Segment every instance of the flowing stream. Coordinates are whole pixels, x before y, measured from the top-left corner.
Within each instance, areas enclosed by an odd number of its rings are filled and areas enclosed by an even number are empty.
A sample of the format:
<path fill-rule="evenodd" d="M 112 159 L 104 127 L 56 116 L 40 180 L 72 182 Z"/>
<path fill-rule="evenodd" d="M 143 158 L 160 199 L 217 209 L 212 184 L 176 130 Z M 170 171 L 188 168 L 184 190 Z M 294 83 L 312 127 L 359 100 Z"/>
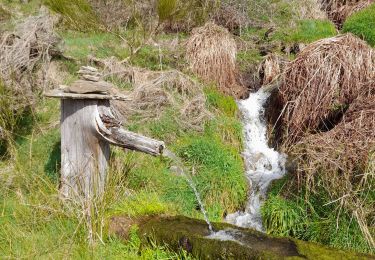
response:
<path fill-rule="evenodd" d="M 243 154 L 246 168 L 246 176 L 250 185 L 249 198 L 244 212 L 238 212 L 231 214 L 226 217 L 226 221 L 235 225 L 242 227 L 251 227 L 263 232 L 263 229 L 260 208 L 266 196 L 268 186 L 273 180 L 282 178 L 285 173 L 285 169 L 286 155 L 279 153 L 268 146 L 266 123 L 264 119 L 264 106 L 270 94 L 261 88 L 257 93 L 251 93 L 248 99 L 239 101 L 239 107 L 243 115 L 245 144 L 245 149 Z"/>
<path fill-rule="evenodd" d="M 262 89 L 257 92 L 250 94 L 249 98 L 238 102 L 241 111 L 243 115 L 244 125 L 245 147 L 243 155 L 245 160 L 246 172 L 246 177 L 249 182 L 250 190 L 248 195 L 249 199 L 244 212 L 238 212 L 230 214 L 226 217 L 226 221 L 235 225 L 248 228 L 254 228 L 259 231 L 263 231 L 262 221 L 260 212 L 261 206 L 266 196 L 268 186 L 273 180 L 282 178 L 285 173 L 285 169 L 286 155 L 279 153 L 268 146 L 266 123 L 264 119 L 264 106 L 270 94 Z M 194 192 L 205 220 L 211 233 L 207 238 L 226 240 L 231 240 L 236 241 L 232 233 L 226 230 L 217 232 L 214 232 L 199 194 L 193 181 L 187 173 L 185 168 L 182 162 L 175 154 L 166 149 L 164 156 L 169 157 L 176 165 L 171 169 L 176 173 L 184 177 Z"/>

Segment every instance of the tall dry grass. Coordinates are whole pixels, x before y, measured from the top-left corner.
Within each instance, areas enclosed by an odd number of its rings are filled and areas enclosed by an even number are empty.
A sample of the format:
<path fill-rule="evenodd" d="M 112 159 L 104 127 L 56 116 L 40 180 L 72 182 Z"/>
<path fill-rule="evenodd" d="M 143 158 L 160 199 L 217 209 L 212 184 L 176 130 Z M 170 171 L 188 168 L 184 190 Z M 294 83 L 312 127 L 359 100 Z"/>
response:
<path fill-rule="evenodd" d="M 313 133 L 322 129 L 328 130 L 330 124 L 339 119 L 342 114 L 355 99 L 362 93 L 367 93 L 372 90 L 374 86 L 373 80 L 375 76 L 375 52 L 365 42 L 350 34 L 346 34 L 335 37 L 321 40 L 307 46 L 286 68 L 284 76 L 285 79 L 280 87 L 280 92 L 281 102 L 285 105 L 282 117 L 282 121 L 285 127 L 286 143 L 292 144 L 303 136 L 309 133 Z"/>
<path fill-rule="evenodd" d="M 228 30 L 211 22 L 208 22 L 202 27 L 194 29 L 191 36 L 186 43 L 186 57 L 191 71 L 201 77 L 206 83 L 216 83 L 223 93 L 236 95 L 239 89 L 236 80 L 236 58 L 237 50 L 236 43 L 232 36 Z"/>
<path fill-rule="evenodd" d="M 326 203 L 336 205 L 335 215 L 339 221 L 340 214 L 349 214 L 358 224 L 370 247 L 375 246 L 373 234 L 371 230 L 375 213 L 370 193 L 375 187 L 373 166 L 374 160 L 375 136 L 375 51 L 363 41 L 350 34 L 346 34 L 318 41 L 304 48 L 294 61 L 287 65 L 282 83 L 280 87 L 280 99 L 284 107 L 280 115 L 284 129 L 284 147 L 297 164 L 296 181 L 299 187 L 304 187 L 307 197 L 323 191 L 328 194 L 331 201 Z"/>

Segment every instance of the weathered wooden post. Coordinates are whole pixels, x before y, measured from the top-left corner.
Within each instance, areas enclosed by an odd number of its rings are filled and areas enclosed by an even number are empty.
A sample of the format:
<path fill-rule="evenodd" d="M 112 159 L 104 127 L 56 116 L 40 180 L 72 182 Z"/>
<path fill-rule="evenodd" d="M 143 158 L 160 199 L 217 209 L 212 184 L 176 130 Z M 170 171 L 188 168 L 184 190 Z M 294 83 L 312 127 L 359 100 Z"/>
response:
<path fill-rule="evenodd" d="M 121 128 L 121 123 L 112 115 L 109 101 L 114 99 L 126 101 L 130 99 L 126 96 L 116 93 L 112 84 L 99 80 L 99 75 L 95 68 L 89 67 L 82 67 L 79 73 L 83 79 L 78 80 L 69 86 L 60 86 L 60 88 L 45 93 L 45 96 L 61 99 L 61 170 L 60 193 L 63 198 L 72 199 L 84 198 L 89 199 L 95 195 L 102 194 L 104 190 L 108 161 L 110 153 L 110 144 L 147 153 L 154 156 L 162 154 L 164 147 L 164 143 L 138 134 L 127 131 Z"/>

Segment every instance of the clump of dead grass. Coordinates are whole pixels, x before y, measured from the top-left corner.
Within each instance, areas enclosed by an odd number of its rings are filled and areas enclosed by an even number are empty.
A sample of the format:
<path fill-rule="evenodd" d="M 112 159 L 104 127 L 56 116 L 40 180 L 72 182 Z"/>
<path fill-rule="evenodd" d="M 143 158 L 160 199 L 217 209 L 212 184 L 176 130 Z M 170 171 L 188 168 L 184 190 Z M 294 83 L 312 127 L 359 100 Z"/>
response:
<path fill-rule="evenodd" d="M 277 82 L 282 74 L 286 64 L 286 62 L 282 57 L 272 53 L 268 55 L 267 55 L 260 65 L 258 71 L 262 86 L 265 86 L 277 84 Z"/>
<path fill-rule="evenodd" d="M 331 20 L 335 23 L 338 28 L 341 28 L 347 17 L 348 17 L 352 14 L 365 8 L 371 4 L 374 3 L 374 0 L 348 0 L 344 1 L 340 0 L 322 0 L 322 8 L 327 14 L 330 20 Z"/>
<path fill-rule="evenodd" d="M 375 189 L 374 182 L 375 175 L 374 166 L 375 158 L 375 86 L 373 85 L 371 94 L 366 94 L 356 99 L 346 112 L 341 122 L 330 131 L 307 136 L 300 141 L 291 149 L 290 154 L 297 159 L 299 167 L 297 171 L 299 183 L 302 186 L 307 188 L 309 192 L 317 192 L 317 186 L 324 189 L 329 195 L 332 202 L 337 204 L 338 212 L 343 211 L 351 213 L 359 225 L 363 234 L 370 246 L 375 247 L 374 238 L 369 230 L 369 226 L 371 226 L 371 217 L 375 215 L 375 210 L 366 193 Z M 319 175 L 319 184 L 315 182 L 317 174 Z"/>
<path fill-rule="evenodd" d="M 337 207 L 337 220 L 342 212 L 351 214 L 358 224 L 369 245 L 373 247 L 375 243 L 369 227 L 375 212 L 371 202 L 366 194 L 375 188 L 373 179 L 375 173 L 372 166 L 375 158 L 375 55 L 374 50 L 363 41 L 350 34 L 321 40 L 309 45 L 299 54 L 295 60 L 287 65 L 280 88 L 279 97 L 284 108 L 281 112 L 282 127 L 284 128 L 283 145 L 290 156 L 296 160 L 297 166 L 297 176 L 296 181 L 299 187 L 304 187 L 307 197 L 312 193 L 318 193 L 323 189 L 329 196 L 330 204 L 335 203 Z"/>
<path fill-rule="evenodd" d="M 119 62 L 114 58 L 99 61 L 96 58 L 96 63 L 102 66 L 103 72 L 107 78 L 115 77 L 123 82 L 128 82 L 132 85 L 132 89 L 126 92 L 132 100 L 127 102 L 119 101 L 115 101 L 113 105 L 122 116 L 123 119 L 135 117 L 141 122 L 143 121 L 158 120 L 167 109 L 173 109 L 176 113 L 175 121 L 184 129 L 193 129 L 199 131 L 203 131 L 204 125 L 211 116 L 205 105 L 206 99 L 201 85 L 197 81 L 177 70 L 155 71 L 129 66 Z"/>
<path fill-rule="evenodd" d="M 235 33 L 241 34 L 241 31 L 251 24 L 251 22 L 247 13 L 246 4 L 238 3 L 238 1 L 234 1 L 223 1 L 220 6 L 220 7 L 211 14 L 212 18 L 215 22 L 217 24 L 223 27 L 228 29 L 230 32 Z"/>
<path fill-rule="evenodd" d="M 59 38 L 53 30 L 58 18 L 50 16 L 46 9 L 42 8 L 39 15 L 29 17 L 16 27 L 15 31 L 10 33 L 6 33 L 2 36 L 0 44 L 0 75 L 5 86 L 10 87 L 20 98 L 25 97 L 29 100 L 35 90 L 43 88 L 43 85 L 37 85 L 33 74 L 38 70 L 46 71 L 52 56 L 58 53 L 57 45 L 59 42 Z"/>
<path fill-rule="evenodd" d="M 57 18 L 49 15 L 47 9 L 41 8 L 39 15 L 26 18 L 24 21 L 17 25 L 13 32 L 5 32 L 0 39 L 0 127 L 2 130 L 3 139 L 6 139 L 6 147 L 8 150 L 13 135 L 24 122 L 32 109 L 37 97 L 41 91 L 48 87 L 48 82 L 51 80 L 49 66 L 52 55 L 60 55 L 57 46 L 59 39 L 53 31 Z"/>
<path fill-rule="evenodd" d="M 222 92 L 227 94 L 238 95 L 239 90 L 241 89 L 236 82 L 236 56 L 237 50 L 236 43 L 231 34 L 226 29 L 211 22 L 208 22 L 202 27 L 194 29 L 191 36 L 186 43 L 186 57 L 190 67 L 191 71 L 201 77 L 205 82 L 209 83 L 213 82 L 217 84 Z"/>
<path fill-rule="evenodd" d="M 132 27 L 137 25 L 142 26 L 144 30 L 150 30 L 155 27 L 155 23 L 157 23 L 156 12 L 156 0 L 124 0 L 120 1 L 116 0 L 88 0 L 88 2 L 92 7 L 94 11 L 102 22 L 106 25 L 105 26 L 111 30 L 115 30 L 122 26 L 126 28 Z"/>
<path fill-rule="evenodd" d="M 328 124 L 335 123 L 345 111 L 356 99 L 360 93 L 368 92 L 374 88 L 375 66 L 375 53 L 365 42 L 350 34 L 346 34 L 340 36 L 324 39 L 311 44 L 302 50 L 296 59 L 287 66 L 284 79 L 280 87 L 280 94 L 281 102 L 284 106 L 282 119 L 285 130 L 286 140 L 287 145 L 293 143 L 308 133 L 312 133 L 323 130 L 329 130 Z"/>

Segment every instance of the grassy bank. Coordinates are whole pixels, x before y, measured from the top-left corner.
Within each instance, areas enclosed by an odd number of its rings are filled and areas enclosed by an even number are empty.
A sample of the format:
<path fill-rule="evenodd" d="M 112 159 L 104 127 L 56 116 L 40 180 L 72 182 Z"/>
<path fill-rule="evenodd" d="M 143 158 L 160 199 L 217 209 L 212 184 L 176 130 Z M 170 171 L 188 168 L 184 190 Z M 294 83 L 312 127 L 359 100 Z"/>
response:
<path fill-rule="evenodd" d="M 13 28 L 18 19 L 36 14 L 42 2 L 62 17 L 55 30 L 62 39 L 61 48 L 65 57 L 53 58 L 58 67 L 55 76 L 61 76 L 60 83 L 69 84 L 79 78 L 76 73 L 80 66 L 89 64 L 92 56 L 104 61 L 114 60 L 134 74 L 115 76 L 109 79 L 122 90 L 143 92 L 136 88 L 143 83 L 152 82 L 156 96 L 160 94 L 160 102 L 152 108 L 152 101 L 139 108 L 139 112 L 125 116 L 124 128 L 164 141 L 167 147 L 182 159 L 201 196 L 210 220 L 220 222 L 227 214 L 243 209 L 247 199 L 248 184 L 244 174 L 242 125 L 237 105 L 233 97 L 221 93 L 215 84 L 204 84 L 189 70 L 185 55 L 185 41 L 194 26 L 204 24 L 212 12 L 223 6 L 203 6 L 203 1 L 193 1 L 185 4 L 181 1 L 160 1 L 156 9 L 142 15 L 142 1 L 126 1 L 135 13 L 118 28 L 109 28 L 88 1 L 81 0 L 75 5 L 66 0 L 32 0 L 24 4 L 8 1 L 0 4 L 0 24 L 7 28 Z M 186 181 L 173 170 L 174 161 L 116 148 L 112 149 L 105 196 L 101 199 L 95 198 L 90 205 L 63 204 L 58 197 L 60 166 L 60 134 L 59 129 L 60 105 L 58 101 L 44 98 L 40 88 L 34 94 L 35 102 L 23 112 L 5 108 L 15 106 L 7 97 L 13 95 L 0 84 L 0 127 L 8 129 L 6 139 L 0 141 L 0 254 L 0 258 L 167 259 L 189 259 L 185 252 L 176 253 L 166 247 L 156 246 L 142 247 L 134 226 L 127 243 L 108 233 L 108 223 L 113 216 L 124 215 L 134 218 L 155 214 L 180 215 L 202 219 L 202 213 L 194 193 Z M 316 8 L 311 9 L 311 0 L 306 2 L 281 0 L 271 1 L 249 1 L 242 11 L 248 15 L 246 22 L 238 24 L 225 17 L 215 17 L 219 23 L 233 22 L 230 31 L 237 44 L 236 77 L 251 81 L 243 83 L 249 88 L 255 88 L 255 82 L 259 80 L 258 66 L 270 53 L 282 56 L 286 61 L 294 59 L 301 47 L 320 39 L 333 36 L 339 33 L 329 20 L 313 13 L 321 11 Z M 278 236 L 289 236 L 304 240 L 317 242 L 338 248 L 370 253 L 375 253 L 364 237 L 363 232 L 351 213 L 347 212 L 321 188 L 311 192 L 297 185 L 296 175 L 290 174 L 270 187 L 269 196 L 262 210 L 264 225 L 268 233 Z M 373 5 L 348 19 L 342 30 L 355 33 L 373 45 L 373 36 L 369 26 Z M 366 209 L 375 203 L 373 188 L 365 191 L 358 191 L 359 196 L 365 197 Z M 158 86 L 146 77 L 173 77 Z M 155 25 L 148 20 L 157 11 L 160 17 Z M 135 72 L 142 72 L 143 79 L 135 79 Z M 37 76 L 33 74 L 33 83 L 39 84 Z M 374 236 L 375 230 L 373 224 L 369 232 Z M 193 107 L 189 118 L 186 109 Z M 317 177 L 314 181 L 319 184 L 322 180 Z M 172 71 L 168 76 L 160 73 Z M 148 109 L 153 113 L 143 114 Z M 174 80 L 182 82 L 180 87 Z M 35 70 L 42 66 L 38 63 Z M 369 185 L 373 187 L 373 178 Z"/>

